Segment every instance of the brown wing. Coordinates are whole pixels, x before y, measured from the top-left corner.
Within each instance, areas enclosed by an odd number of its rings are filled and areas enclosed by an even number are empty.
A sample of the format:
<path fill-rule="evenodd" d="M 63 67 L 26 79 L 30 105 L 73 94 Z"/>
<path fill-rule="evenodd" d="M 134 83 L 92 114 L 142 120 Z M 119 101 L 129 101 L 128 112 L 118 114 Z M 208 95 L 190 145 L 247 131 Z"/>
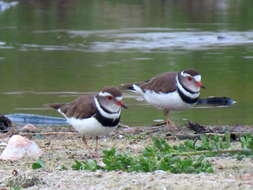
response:
<path fill-rule="evenodd" d="M 177 72 L 167 72 L 156 76 L 147 81 L 140 83 L 139 86 L 144 90 L 152 90 L 156 92 L 160 92 L 167 93 L 172 92 L 176 90 L 176 80 Z"/>
<path fill-rule="evenodd" d="M 68 117 L 74 117 L 78 119 L 81 119 L 88 118 L 95 114 L 96 110 L 96 108 L 94 100 L 94 96 L 82 96 L 70 103 L 64 104 L 52 104 L 49 106 L 55 109 L 59 109 L 60 107 L 61 112 L 62 112 Z"/>

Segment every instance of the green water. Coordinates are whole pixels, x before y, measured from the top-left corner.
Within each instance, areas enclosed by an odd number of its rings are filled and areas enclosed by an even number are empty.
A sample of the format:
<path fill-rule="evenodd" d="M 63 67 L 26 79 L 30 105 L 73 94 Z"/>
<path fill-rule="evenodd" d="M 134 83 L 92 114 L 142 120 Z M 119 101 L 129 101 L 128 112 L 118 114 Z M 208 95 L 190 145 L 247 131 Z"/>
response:
<path fill-rule="evenodd" d="M 178 123 L 182 123 L 187 119 L 205 124 L 233 125 L 238 124 L 253 125 L 253 89 L 252 85 L 253 77 L 252 73 L 253 67 L 253 0 L 191 0 L 155 0 L 127 0 L 88 0 L 84 1 L 72 0 L 51 0 L 26 0 L 0 13 L 0 110 L 1 114 L 14 113 L 28 113 L 52 115 L 57 116 L 55 111 L 46 109 L 43 105 L 49 103 L 71 101 L 82 93 L 96 92 L 104 86 L 113 85 L 129 82 L 145 80 L 156 74 L 167 71 L 179 71 L 186 68 L 194 68 L 201 72 L 203 81 L 207 89 L 202 91 L 202 97 L 211 96 L 226 96 L 234 98 L 238 103 L 230 108 L 196 109 L 171 113 L 171 118 Z M 128 110 L 124 110 L 122 118 L 123 122 L 130 125 L 150 125 L 154 119 L 163 119 L 162 112 L 132 98 L 127 98 Z"/>

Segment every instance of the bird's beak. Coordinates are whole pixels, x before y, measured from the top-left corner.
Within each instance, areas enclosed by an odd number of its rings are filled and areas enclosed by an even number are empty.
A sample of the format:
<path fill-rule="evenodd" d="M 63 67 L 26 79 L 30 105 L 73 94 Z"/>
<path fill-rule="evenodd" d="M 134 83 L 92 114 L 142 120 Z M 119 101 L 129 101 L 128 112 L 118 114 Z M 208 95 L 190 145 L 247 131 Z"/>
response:
<path fill-rule="evenodd" d="M 119 106 L 123 107 L 125 109 L 129 108 L 121 101 L 116 101 L 116 104 Z"/>
<path fill-rule="evenodd" d="M 195 85 L 198 87 L 203 88 L 205 89 L 206 87 L 202 84 L 203 83 L 199 81 L 195 81 Z"/>

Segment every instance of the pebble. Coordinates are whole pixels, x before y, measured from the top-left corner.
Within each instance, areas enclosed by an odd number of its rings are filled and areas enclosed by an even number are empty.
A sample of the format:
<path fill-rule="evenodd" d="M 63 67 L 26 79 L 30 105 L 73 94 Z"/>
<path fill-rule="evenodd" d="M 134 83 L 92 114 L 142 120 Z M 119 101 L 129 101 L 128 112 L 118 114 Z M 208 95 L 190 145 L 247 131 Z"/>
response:
<path fill-rule="evenodd" d="M 24 126 L 24 128 L 23 126 L 21 130 L 24 131 L 33 132 L 38 131 L 38 129 L 35 125 L 31 124 L 28 124 Z"/>
<path fill-rule="evenodd" d="M 103 175 L 102 171 L 96 171 L 95 174 L 95 176 L 100 178 L 100 177 L 104 176 Z"/>

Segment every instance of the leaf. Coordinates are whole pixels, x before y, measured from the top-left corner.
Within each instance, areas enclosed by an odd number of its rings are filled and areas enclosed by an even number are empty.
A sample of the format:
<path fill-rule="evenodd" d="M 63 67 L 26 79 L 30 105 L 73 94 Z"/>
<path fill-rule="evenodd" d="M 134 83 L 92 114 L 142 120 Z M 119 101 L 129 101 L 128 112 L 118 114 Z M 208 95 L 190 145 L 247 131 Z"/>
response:
<path fill-rule="evenodd" d="M 32 164 L 32 169 L 37 169 L 45 167 L 45 162 L 42 160 L 38 160 Z"/>

